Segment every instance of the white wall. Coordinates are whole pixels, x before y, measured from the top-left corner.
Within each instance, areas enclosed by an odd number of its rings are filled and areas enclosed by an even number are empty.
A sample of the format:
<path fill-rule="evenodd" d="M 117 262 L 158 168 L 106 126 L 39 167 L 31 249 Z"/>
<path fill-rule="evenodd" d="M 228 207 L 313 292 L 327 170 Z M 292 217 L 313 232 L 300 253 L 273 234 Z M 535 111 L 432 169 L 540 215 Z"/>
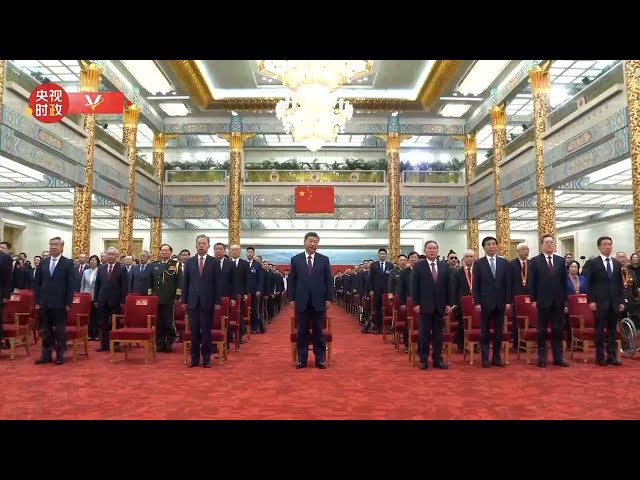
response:
<path fill-rule="evenodd" d="M 581 255 L 588 258 L 592 255 L 598 255 L 598 251 L 596 242 L 599 237 L 603 235 L 610 236 L 613 240 L 613 252 L 625 251 L 629 257 L 634 251 L 634 233 L 632 215 L 630 214 L 610 220 L 604 220 L 597 222 L 592 222 L 578 228 L 572 227 L 558 230 L 557 234 L 558 238 L 573 236 L 574 238 L 575 252 L 560 252 L 561 254 L 568 253 L 572 253 L 575 259 L 579 259 Z"/>
<path fill-rule="evenodd" d="M 15 227 L 23 229 L 18 241 L 13 243 L 12 248 L 15 253 L 25 252 L 30 259 L 48 249 L 48 240 L 53 237 L 60 236 L 65 243 L 64 254 L 70 257 L 71 253 L 72 232 L 70 227 L 58 226 L 53 226 L 47 223 L 33 220 L 20 216 L 10 214 L 0 211 L 0 237 L 5 226 Z"/>

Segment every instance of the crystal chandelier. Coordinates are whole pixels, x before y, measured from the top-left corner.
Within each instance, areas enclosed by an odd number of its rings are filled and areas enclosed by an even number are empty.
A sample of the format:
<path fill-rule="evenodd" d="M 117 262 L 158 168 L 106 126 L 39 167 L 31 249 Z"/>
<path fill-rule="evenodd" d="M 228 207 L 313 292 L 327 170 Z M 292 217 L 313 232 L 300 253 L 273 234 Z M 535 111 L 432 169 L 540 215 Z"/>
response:
<path fill-rule="evenodd" d="M 276 107 L 276 115 L 283 123 L 286 133 L 291 134 L 295 142 L 304 144 L 309 150 L 314 152 L 320 149 L 324 144 L 334 142 L 338 134 L 344 131 L 346 122 L 353 117 L 353 106 L 343 99 L 338 99 L 335 91 L 350 80 L 366 75 L 371 71 L 372 61 L 357 60 L 351 61 L 318 61 L 312 60 L 286 61 L 264 60 L 258 62 L 258 67 L 263 74 L 279 80 L 292 91 L 291 97 L 279 102 Z"/>

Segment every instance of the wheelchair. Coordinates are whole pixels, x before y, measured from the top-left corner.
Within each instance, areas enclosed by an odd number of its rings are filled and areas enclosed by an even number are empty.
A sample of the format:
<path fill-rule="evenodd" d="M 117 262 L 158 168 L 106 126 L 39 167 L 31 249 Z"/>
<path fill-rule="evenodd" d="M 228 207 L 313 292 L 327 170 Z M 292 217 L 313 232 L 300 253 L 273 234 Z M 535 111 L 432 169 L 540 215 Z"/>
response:
<path fill-rule="evenodd" d="M 619 328 L 621 333 L 622 340 L 621 345 L 621 352 L 622 356 L 629 358 L 634 356 L 638 352 L 640 352 L 640 338 L 638 337 L 640 329 L 640 302 L 636 302 L 632 303 L 629 303 L 627 309 L 628 310 L 627 317 L 620 320 Z"/>

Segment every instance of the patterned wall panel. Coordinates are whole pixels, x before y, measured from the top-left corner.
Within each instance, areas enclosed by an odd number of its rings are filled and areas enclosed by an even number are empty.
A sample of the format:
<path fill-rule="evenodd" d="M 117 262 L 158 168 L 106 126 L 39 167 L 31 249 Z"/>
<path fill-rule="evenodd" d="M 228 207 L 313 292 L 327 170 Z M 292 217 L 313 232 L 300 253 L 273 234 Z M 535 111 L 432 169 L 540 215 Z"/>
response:
<path fill-rule="evenodd" d="M 73 186 L 84 183 L 84 173 L 67 157 L 62 152 L 42 143 L 37 142 L 23 134 L 4 125 L 0 125 L 0 150 L 11 156 L 18 158 L 20 162 L 41 172 L 57 177 Z"/>
<path fill-rule="evenodd" d="M 471 215 L 475 218 L 484 218 L 488 212 L 489 213 L 495 210 L 494 189 L 494 179 L 493 172 L 491 172 L 469 186 L 470 193 Z"/>
<path fill-rule="evenodd" d="M 140 206 L 141 211 L 151 216 L 156 217 L 159 215 L 159 209 L 157 204 L 159 193 L 159 186 L 157 182 L 149 178 L 142 173 L 138 172 L 136 175 L 135 186 L 135 191 L 136 195 L 135 206 L 136 210 Z"/>
<path fill-rule="evenodd" d="M 612 135 L 628 126 L 628 111 L 626 107 L 620 109 L 611 114 L 604 104 L 601 108 L 593 112 L 593 115 L 605 115 L 602 120 L 589 127 L 579 128 L 585 122 L 580 118 L 568 125 L 562 131 L 548 137 L 543 143 L 544 153 L 544 167 L 555 164 L 572 155 L 578 154 L 581 150 L 592 147 L 611 137 Z M 566 137 L 566 130 L 573 131 L 573 135 L 558 143 L 559 138 Z"/>
<path fill-rule="evenodd" d="M 562 159 L 557 161 L 550 167 L 545 168 L 545 185 L 553 188 L 577 178 L 582 177 L 602 168 L 622 160 L 630 155 L 629 129 L 626 127 L 614 134 L 613 137 L 586 151 L 582 150 L 576 154 L 568 156 Z"/>
<path fill-rule="evenodd" d="M 157 203 L 139 195 L 136 193 L 134 201 L 134 206 L 135 210 L 140 212 L 149 217 L 158 217 L 160 212 Z"/>
<path fill-rule="evenodd" d="M 195 206 L 200 207 L 215 206 L 226 210 L 228 201 L 228 195 L 164 195 L 164 203 L 165 207 L 178 207 L 176 206 L 193 207 Z"/>
<path fill-rule="evenodd" d="M 170 219 L 211 219 L 228 218 L 228 213 L 226 210 L 219 207 L 183 207 L 165 206 L 163 212 L 163 218 Z"/>
<path fill-rule="evenodd" d="M 535 148 L 530 147 L 513 158 L 502 166 L 500 181 L 501 200 L 504 206 L 511 206 L 511 204 L 529 196 L 537 194 L 537 187 L 535 173 L 536 169 Z"/>
<path fill-rule="evenodd" d="M 94 150 L 94 190 L 97 194 L 104 195 L 121 204 L 127 203 L 128 199 L 128 165 L 125 160 L 112 154 L 110 150 L 106 150 L 98 141 Z"/>

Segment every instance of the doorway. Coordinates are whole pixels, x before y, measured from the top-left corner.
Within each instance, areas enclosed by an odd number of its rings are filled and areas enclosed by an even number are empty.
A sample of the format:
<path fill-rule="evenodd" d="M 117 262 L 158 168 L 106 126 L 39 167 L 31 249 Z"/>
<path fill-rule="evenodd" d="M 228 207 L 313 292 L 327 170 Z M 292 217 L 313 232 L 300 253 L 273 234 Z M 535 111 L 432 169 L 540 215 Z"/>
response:
<path fill-rule="evenodd" d="M 575 240 L 574 236 L 570 236 L 566 237 L 560 238 L 560 248 L 558 253 L 563 256 L 567 254 L 572 254 L 573 258 L 576 259 L 578 258 L 577 252 L 575 252 Z"/>
<path fill-rule="evenodd" d="M 16 254 L 23 251 L 23 239 L 24 231 L 25 227 L 12 225 L 5 221 L 3 225 L 1 240 L 8 242 L 12 245 L 8 253 L 12 254 Z"/>
<path fill-rule="evenodd" d="M 141 253 L 143 249 L 143 239 L 132 239 L 132 254 L 135 259 L 139 259 Z M 120 243 L 119 239 L 104 239 L 104 251 L 111 247 L 116 247 L 114 248 L 119 249 L 119 245 Z"/>

